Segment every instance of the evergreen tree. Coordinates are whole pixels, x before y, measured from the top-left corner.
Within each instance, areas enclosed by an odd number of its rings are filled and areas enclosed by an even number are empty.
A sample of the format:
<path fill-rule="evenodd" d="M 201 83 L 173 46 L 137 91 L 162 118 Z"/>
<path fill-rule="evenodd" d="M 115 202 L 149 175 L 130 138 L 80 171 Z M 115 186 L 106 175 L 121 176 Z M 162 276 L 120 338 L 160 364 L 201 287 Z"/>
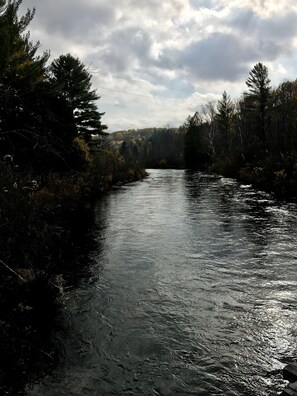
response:
<path fill-rule="evenodd" d="M 234 105 L 229 95 L 228 96 L 225 90 L 222 95 L 222 99 L 218 101 L 217 106 L 217 121 L 219 132 L 222 137 L 222 151 L 226 153 L 229 151 L 230 146 L 231 134 L 231 130 L 232 120 L 234 112 Z"/>
<path fill-rule="evenodd" d="M 58 97 L 47 77 L 46 70 L 46 64 L 49 54 L 46 52 L 41 55 L 37 55 L 39 43 L 31 43 L 29 34 L 26 30 L 34 15 L 34 11 L 28 11 L 24 16 L 18 17 L 18 13 L 21 0 L 15 1 L 0 1 L 0 132 L 0 153 L 4 155 L 9 154 L 14 156 L 16 162 L 26 167 L 31 167 L 43 170 L 64 166 L 72 156 L 72 143 L 76 133 L 73 122 L 73 117 L 64 98 Z"/>
<path fill-rule="evenodd" d="M 1 85 L 5 84 L 17 86 L 19 89 L 23 83 L 23 86 L 32 87 L 32 85 L 40 80 L 44 74 L 44 67 L 48 57 L 48 53 L 45 53 L 41 56 L 36 56 L 36 52 L 39 47 L 40 43 L 38 42 L 34 44 L 30 41 L 30 32 L 24 33 L 34 16 L 35 10 L 28 10 L 26 14 L 19 18 L 18 13 L 19 7 L 23 0 L 11 1 L 2 0 L 0 4 L 0 38 L 1 42 L 0 49 L 0 61 Z"/>
<path fill-rule="evenodd" d="M 205 130 L 206 128 L 208 147 L 208 153 L 210 157 L 213 161 L 217 158 L 221 148 L 221 144 L 218 144 L 217 123 L 217 115 L 215 106 L 213 102 L 209 101 L 206 105 L 202 106 L 203 115 Z"/>
<path fill-rule="evenodd" d="M 196 168 L 206 164 L 210 160 L 207 152 L 208 148 L 206 144 L 207 139 L 205 138 L 205 134 L 203 121 L 201 115 L 197 112 L 191 117 L 189 115 L 185 123 L 180 129 L 185 133 L 184 140 L 184 157 L 185 163 L 187 168 Z"/>
<path fill-rule="evenodd" d="M 32 44 L 29 33 L 24 33 L 27 27 L 34 15 L 34 11 L 29 11 L 22 17 L 18 18 L 18 10 L 22 0 L 16 1 L 2 1 L 0 9 L 0 118 L 1 150 L 3 154 L 13 154 L 17 156 L 19 161 L 32 158 L 32 151 L 39 146 L 44 146 L 45 142 L 40 131 L 35 122 L 38 119 L 37 112 L 36 92 L 41 89 L 45 79 L 45 64 L 48 58 L 48 52 L 40 56 L 35 55 L 40 43 Z"/>
<path fill-rule="evenodd" d="M 272 148 L 274 152 L 285 153 L 283 152 L 290 153 L 297 149 L 297 126 L 296 122 L 297 118 L 297 80 L 293 81 L 285 81 L 278 86 L 272 93 L 272 97 L 273 105 L 270 110 L 271 122 L 270 131 L 272 143 Z"/>
<path fill-rule="evenodd" d="M 77 131 L 78 136 L 83 137 L 86 141 L 90 140 L 92 134 L 104 134 L 104 130 L 108 128 L 101 123 L 101 118 L 104 113 L 100 113 L 97 108 L 95 103 L 100 97 L 96 94 L 95 90 L 91 90 L 91 76 L 81 61 L 69 54 L 66 54 L 53 61 L 50 67 L 50 78 L 60 96 L 64 98 L 68 104 L 72 112 Z"/>
<path fill-rule="evenodd" d="M 252 110 L 256 110 L 256 115 L 258 115 L 259 125 L 260 139 L 267 144 L 267 140 L 265 124 L 267 111 L 268 106 L 271 92 L 270 80 L 268 76 L 268 68 L 261 63 L 257 63 L 250 72 L 246 84 L 249 89 L 248 97 L 252 101 L 253 105 L 251 107 Z"/>

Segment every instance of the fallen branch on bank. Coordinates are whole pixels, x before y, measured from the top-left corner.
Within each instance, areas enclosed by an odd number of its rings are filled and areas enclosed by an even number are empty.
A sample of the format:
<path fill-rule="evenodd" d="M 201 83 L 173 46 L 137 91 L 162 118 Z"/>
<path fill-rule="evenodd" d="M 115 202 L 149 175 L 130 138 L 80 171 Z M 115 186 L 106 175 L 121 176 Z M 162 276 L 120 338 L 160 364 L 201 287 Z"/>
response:
<path fill-rule="evenodd" d="M 2 265 L 8 270 L 16 276 L 22 281 L 25 282 L 25 279 L 19 274 L 10 267 L 0 259 L 0 264 Z"/>

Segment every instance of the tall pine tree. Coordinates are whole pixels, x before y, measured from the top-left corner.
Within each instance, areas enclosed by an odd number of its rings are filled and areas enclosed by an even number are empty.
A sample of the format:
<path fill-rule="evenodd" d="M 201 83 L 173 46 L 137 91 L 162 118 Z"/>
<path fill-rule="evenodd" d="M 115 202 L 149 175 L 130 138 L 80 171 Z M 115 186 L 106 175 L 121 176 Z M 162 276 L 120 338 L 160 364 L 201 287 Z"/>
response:
<path fill-rule="evenodd" d="M 96 93 L 96 91 L 91 89 L 91 76 L 81 61 L 70 54 L 62 55 L 51 63 L 50 70 L 50 78 L 60 96 L 66 100 L 71 110 L 76 127 L 78 136 L 82 137 L 87 141 L 91 140 L 91 135 L 102 135 L 107 127 L 101 123 L 101 118 L 104 113 L 100 113 L 98 110 L 95 102 L 100 98 Z"/>
<path fill-rule="evenodd" d="M 250 72 L 245 84 L 249 87 L 249 91 L 247 95 L 247 99 L 252 103 L 252 107 L 255 111 L 255 116 L 258 116 L 259 124 L 258 129 L 258 133 L 260 138 L 263 143 L 267 145 L 267 132 L 265 126 L 266 122 L 266 118 L 268 106 L 271 94 L 270 80 L 268 76 L 268 69 L 266 66 L 259 62 L 253 68 Z"/>
<path fill-rule="evenodd" d="M 225 90 L 222 95 L 222 99 L 218 101 L 217 106 L 217 121 L 219 132 L 221 136 L 221 141 L 222 145 L 221 150 L 225 155 L 229 151 L 231 139 L 231 132 L 232 120 L 234 112 L 234 105 L 229 95 L 228 96 Z"/>

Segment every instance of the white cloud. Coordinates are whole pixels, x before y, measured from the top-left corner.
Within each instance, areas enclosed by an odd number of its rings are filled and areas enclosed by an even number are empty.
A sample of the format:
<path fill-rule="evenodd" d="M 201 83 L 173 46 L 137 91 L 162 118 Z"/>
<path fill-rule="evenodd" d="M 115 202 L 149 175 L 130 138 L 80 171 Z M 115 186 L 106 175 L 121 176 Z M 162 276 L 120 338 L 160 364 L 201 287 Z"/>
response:
<path fill-rule="evenodd" d="M 29 27 L 32 39 L 41 41 L 43 50 L 50 49 L 53 59 L 61 54 L 70 52 L 81 59 L 94 73 L 93 85 L 102 97 L 99 103 L 100 111 L 106 111 L 103 121 L 108 124 L 111 130 L 135 127 L 160 126 L 170 123 L 179 126 L 190 112 L 210 100 L 219 98 L 224 89 L 235 98 L 245 89 L 245 81 L 252 66 L 259 61 L 268 65 L 271 71 L 271 78 L 274 84 L 284 80 L 287 72 L 290 79 L 296 76 L 297 6 L 295 0 L 171 0 L 94 0 L 60 0 L 56 2 L 49 0 L 23 0 L 21 10 L 36 7 L 36 16 Z"/>

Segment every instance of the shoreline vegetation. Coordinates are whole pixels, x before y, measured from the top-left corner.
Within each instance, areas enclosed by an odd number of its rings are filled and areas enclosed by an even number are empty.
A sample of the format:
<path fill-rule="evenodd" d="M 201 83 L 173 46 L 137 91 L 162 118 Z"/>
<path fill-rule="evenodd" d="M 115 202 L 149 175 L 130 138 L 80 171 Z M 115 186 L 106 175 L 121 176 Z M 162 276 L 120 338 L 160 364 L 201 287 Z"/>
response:
<path fill-rule="evenodd" d="M 149 128 L 141 130 L 121 131 L 108 135 L 105 131 L 107 127 L 101 121 L 104 113 L 98 111 L 97 102 L 100 98 L 92 88 L 91 76 L 81 61 L 70 54 L 63 55 L 49 63 L 49 53 L 38 54 L 39 43 L 32 43 L 27 28 L 34 15 L 34 10 L 18 17 L 21 0 L 15 1 L 0 0 L 0 239 L 0 390 L 2 394 L 22 394 L 26 385 L 39 377 L 57 362 L 59 352 L 50 339 L 50 333 L 56 323 L 63 290 L 63 267 L 76 259 L 76 247 L 74 236 L 78 224 L 87 213 L 87 204 L 116 185 L 143 179 L 146 175 L 145 168 L 197 169 L 219 173 L 276 193 L 278 197 L 296 199 L 297 183 L 297 81 L 285 82 L 275 89 L 271 88 L 267 68 L 260 63 L 253 68 L 247 81 L 248 90 L 236 103 L 224 92 L 218 104 L 210 103 L 187 119 L 180 128 Z M 81 237 L 85 230 L 79 229 Z"/>
<path fill-rule="evenodd" d="M 25 15 L 19 16 L 20 1 L 0 0 L 0 313 L 0 393 L 4 395 L 23 394 L 27 384 L 40 377 L 56 363 L 59 355 L 59 348 L 53 344 L 50 335 L 58 320 L 63 291 L 63 267 L 72 268 L 74 273 L 78 265 L 79 243 L 87 229 L 90 203 L 114 186 L 138 180 L 146 176 L 146 171 L 133 162 L 129 162 L 106 142 L 106 127 L 101 121 L 103 114 L 97 109 L 98 94 L 92 89 L 91 75 L 79 59 L 69 54 L 63 55 L 49 63 L 49 52 L 38 55 L 39 43 L 33 43 L 27 30 L 36 10 L 28 10 Z"/>
<path fill-rule="evenodd" d="M 277 197 L 296 201 L 297 194 L 297 80 L 285 81 L 276 87 L 272 87 L 267 67 L 261 63 L 257 63 L 249 73 L 246 83 L 247 89 L 238 100 L 232 100 L 227 93 L 223 92 L 221 99 L 215 103 L 211 101 L 193 116 L 189 116 L 180 129 L 184 133 L 185 139 L 184 153 L 186 166 L 197 168 L 203 167 L 216 173 L 235 178 L 242 182 L 267 191 L 273 192 Z"/>
<path fill-rule="evenodd" d="M 152 128 L 114 132 L 108 138 L 111 146 L 118 150 L 127 161 L 136 163 L 140 166 L 147 169 L 185 169 L 202 171 L 233 178 L 244 184 L 252 185 L 254 188 L 273 193 L 276 198 L 297 202 L 297 154 L 295 155 L 293 150 L 289 153 L 273 153 L 265 149 L 259 154 L 256 150 L 249 160 L 245 152 L 237 151 L 219 155 L 211 159 L 207 151 L 199 152 L 208 145 L 208 138 L 206 132 L 209 125 L 204 123 L 192 129 L 193 116 L 184 125 L 179 128 Z M 191 141 L 197 138 L 202 139 L 203 143 L 196 145 Z M 187 153 L 187 144 L 191 149 L 192 153 Z M 296 97 L 296 113 L 297 111 L 297 95 Z"/>
<path fill-rule="evenodd" d="M 117 162 L 112 152 L 105 151 L 100 153 L 100 163 L 112 160 L 109 167 L 98 169 L 97 165 L 80 172 L 52 173 L 43 184 L 37 176 L 32 181 L 32 176 L 28 178 L 8 166 L 2 164 L 2 181 L 4 173 L 6 179 L 5 192 L 0 194 L 1 200 L 1 224 L 0 295 L 0 351 L 1 355 L 0 368 L 0 389 L 2 394 L 21 394 L 23 388 L 31 381 L 42 375 L 43 371 L 54 366 L 59 356 L 59 349 L 50 340 L 50 334 L 57 324 L 59 309 L 63 303 L 63 289 L 64 285 L 63 268 L 71 266 L 71 262 L 77 261 L 77 248 L 75 239 L 79 229 L 80 240 L 86 231 L 83 227 L 88 227 L 88 216 L 92 216 L 92 202 L 117 185 L 121 185 L 142 179 L 147 175 L 143 169 L 129 168 L 119 157 Z"/>
<path fill-rule="evenodd" d="M 257 63 L 250 72 L 246 81 L 247 89 L 238 100 L 232 100 L 227 93 L 223 92 L 221 99 L 216 102 L 210 102 L 204 106 L 192 116 L 188 116 L 185 122 L 178 128 L 152 128 L 115 132 L 109 138 L 113 145 L 117 147 L 123 157 L 132 160 L 136 161 L 144 167 L 194 169 L 212 172 L 235 178 L 241 182 L 252 185 L 257 188 L 272 192 L 279 198 L 296 201 L 297 197 L 297 80 L 291 81 L 285 81 L 275 88 L 271 86 L 267 67 L 261 63 Z"/>

